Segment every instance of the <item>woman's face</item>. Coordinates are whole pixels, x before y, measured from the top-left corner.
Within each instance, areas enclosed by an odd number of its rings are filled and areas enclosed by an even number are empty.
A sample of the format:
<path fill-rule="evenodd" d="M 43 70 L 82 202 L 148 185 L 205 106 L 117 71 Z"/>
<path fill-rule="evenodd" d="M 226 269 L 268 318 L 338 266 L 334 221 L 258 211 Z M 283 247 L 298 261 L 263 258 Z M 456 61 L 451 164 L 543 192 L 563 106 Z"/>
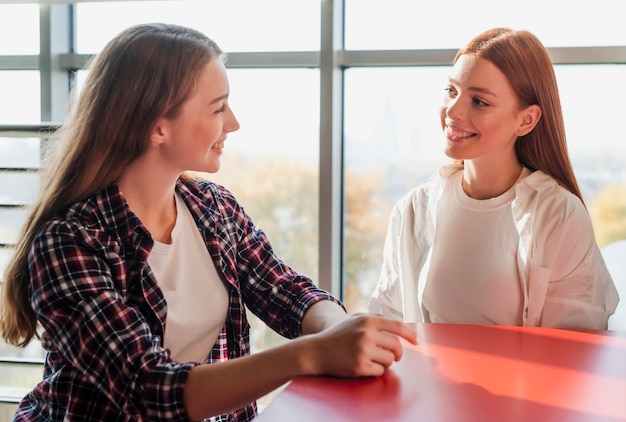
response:
<path fill-rule="evenodd" d="M 201 70 L 194 89 L 189 97 L 182 105 L 177 117 L 170 119 L 162 118 L 162 126 L 166 135 L 161 146 L 161 150 L 166 161 L 181 171 L 217 172 L 220 167 L 220 159 L 228 133 L 238 130 L 240 126 L 228 104 L 229 86 L 225 67 L 221 59 L 214 58 Z"/>
<path fill-rule="evenodd" d="M 488 60 L 465 54 L 460 57 L 453 67 L 440 115 L 446 143 L 445 152 L 448 156 L 456 160 L 473 160 L 491 163 L 498 161 L 515 159 L 514 145 L 523 119 L 517 96 L 504 74 Z"/>

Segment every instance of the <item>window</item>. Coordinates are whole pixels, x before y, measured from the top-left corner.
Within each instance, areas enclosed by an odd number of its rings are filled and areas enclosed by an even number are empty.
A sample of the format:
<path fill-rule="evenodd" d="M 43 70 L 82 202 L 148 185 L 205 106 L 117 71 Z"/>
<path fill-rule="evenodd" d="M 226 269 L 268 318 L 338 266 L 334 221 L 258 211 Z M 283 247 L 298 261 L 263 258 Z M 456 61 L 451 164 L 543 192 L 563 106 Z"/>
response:
<path fill-rule="evenodd" d="M 39 8 L 37 4 L 28 4 L 24 5 L 12 4 L 0 4 L 0 39 L 6 40 L 0 44 L 0 55 L 26 55 L 39 54 Z M 6 42 L 8 40 L 19 40 L 19 42 Z"/>
<path fill-rule="evenodd" d="M 0 107 L 0 124 L 16 124 L 37 123 L 41 121 L 40 102 L 40 88 L 39 71 L 25 70 L 5 70 L 0 72 Z"/>
<path fill-rule="evenodd" d="M 320 25 L 319 0 L 300 0 L 296 2 L 288 0 L 232 0 L 228 1 L 210 0 L 184 0 L 182 1 L 153 1 L 89 2 L 77 4 L 77 53 L 92 53 L 97 52 L 114 36 L 127 27 L 135 24 L 151 22 L 163 22 L 176 23 L 192 27 L 202 31 L 217 42 L 223 50 L 228 52 L 289 51 L 313 51 L 319 49 Z"/>
<path fill-rule="evenodd" d="M 426 8 L 423 3 L 412 0 L 390 0 L 383 2 L 375 0 L 345 0 L 345 49 L 352 50 L 422 49 L 458 49 L 481 31 L 493 27 L 509 27 L 528 30 L 536 34 L 547 47 L 620 46 L 626 45 L 626 31 L 622 30 L 623 20 L 619 13 L 615 13 L 620 5 L 620 0 L 597 0 L 592 2 L 579 0 L 529 0 L 512 8 L 511 3 L 498 0 L 482 0 L 471 2 L 456 0 L 441 2 L 429 2 Z M 565 12 L 568 19 L 559 19 Z"/>

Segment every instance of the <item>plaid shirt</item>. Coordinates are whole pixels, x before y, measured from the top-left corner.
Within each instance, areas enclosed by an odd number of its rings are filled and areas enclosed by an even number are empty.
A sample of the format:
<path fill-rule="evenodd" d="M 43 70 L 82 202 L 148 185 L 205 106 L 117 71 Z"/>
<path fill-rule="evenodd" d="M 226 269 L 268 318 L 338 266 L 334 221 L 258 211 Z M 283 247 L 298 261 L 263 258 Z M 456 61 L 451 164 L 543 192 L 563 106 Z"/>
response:
<path fill-rule="evenodd" d="M 21 402 L 15 417 L 16 421 L 167 421 L 188 420 L 183 403 L 184 387 L 190 371 L 195 364 L 174 362 L 162 344 L 167 310 L 165 299 L 147 263 L 147 258 L 153 245 L 151 235 L 131 211 L 114 183 L 91 198 L 79 202 L 44 224 L 34 240 L 29 257 L 31 280 L 30 293 L 31 303 L 43 328 L 42 344 L 47 351 L 43 379 Z M 219 274 L 230 287 L 230 305 L 227 320 L 207 361 L 218 362 L 250 354 L 249 328 L 244 304 L 270 327 L 285 337 L 292 338 L 300 335 L 303 315 L 312 304 L 323 299 L 336 300 L 285 264 L 275 255 L 265 234 L 257 228 L 229 191 L 211 182 L 179 180 L 176 188 L 191 211 Z M 252 403 L 238 411 L 212 419 L 222 421 L 248 421 L 257 414 L 256 404 Z"/>

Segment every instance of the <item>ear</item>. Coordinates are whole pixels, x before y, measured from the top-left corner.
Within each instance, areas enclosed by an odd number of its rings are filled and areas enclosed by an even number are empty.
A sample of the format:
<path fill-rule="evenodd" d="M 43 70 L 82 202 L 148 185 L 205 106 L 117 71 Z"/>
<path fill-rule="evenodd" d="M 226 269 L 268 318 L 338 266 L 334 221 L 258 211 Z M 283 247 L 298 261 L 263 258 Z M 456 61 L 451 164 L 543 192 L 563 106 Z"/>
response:
<path fill-rule="evenodd" d="M 523 136 L 531 132 L 534 128 L 540 119 L 542 114 L 541 108 L 536 104 L 534 104 L 529 106 L 521 112 L 522 120 L 520 127 L 518 128 L 517 135 L 519 136 Z"/>
<path fill-rule="evenodd" d="M 155 123 L 151 132 L 150 139 L 151 143 L 155 145 L 161 145 L 166 141 L 168 132 L 168 121 L 163 118 L 159 118 Z"/>

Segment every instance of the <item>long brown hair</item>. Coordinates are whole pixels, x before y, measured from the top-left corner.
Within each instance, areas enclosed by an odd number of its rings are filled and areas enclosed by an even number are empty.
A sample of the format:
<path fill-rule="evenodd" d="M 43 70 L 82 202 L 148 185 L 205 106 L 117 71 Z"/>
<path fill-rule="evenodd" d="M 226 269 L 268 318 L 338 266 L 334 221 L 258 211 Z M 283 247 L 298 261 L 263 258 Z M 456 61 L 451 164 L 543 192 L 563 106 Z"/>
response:
<path fill-rule="evenodd" d="M 567 148 L 565 129 L 555 72 L 547 50 L 535 35 L 527 31 L 514 30 L 507 28 L 495 28 L 484 32 L 474 38 L 455 55 L 454 64 L 462 54 L 471 54 L 490 61 L 505 75 L 516 93 L 522 107 L 536 104 L 543 110 L 540 120 L 531 132 L 517 139 L 515 147 L 518 160 L 525 166 L 532 170 L 540 170 L 551 176 L 561 185 L 584 201 L 574 174 Z"/>
<path fill-rule="evenodd" d="M 146 24 L 131 27 L 117 35 L 87 66 L 89 72 L 80 96 L 70 111 L 66 120 L 51 140 L 51 148 L 46 154 L 41 173 L 42 187 L 39 195 L 32 207 L 5 274 L 0 315 L 0 330 L 7 343 L 19 346 L 26 346 L 37 335 L 37 320 L 29 300 L 29 285 L 28 254 L 33 239 L 40 226 L 55 214 L 74 202 L 92 195 L 117 180 L 125 168 L 147 149 L 152 128 L 159 117 L 176 117 L 182 104 L 190 94 L 200 71 L 212 58 L 225 56 L 217 44 L 200 32 L 189 28 L 167 24 Z"/>

